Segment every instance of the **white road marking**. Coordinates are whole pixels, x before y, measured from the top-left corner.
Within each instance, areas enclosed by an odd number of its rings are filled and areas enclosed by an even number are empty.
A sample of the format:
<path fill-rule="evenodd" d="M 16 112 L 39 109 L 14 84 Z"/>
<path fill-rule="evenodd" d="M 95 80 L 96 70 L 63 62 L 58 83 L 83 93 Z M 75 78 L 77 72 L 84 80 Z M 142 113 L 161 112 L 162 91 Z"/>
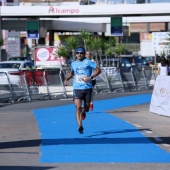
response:
<path fill-rule="evenodd" d="M 154 132 L 147 130 L 146 130 L 143 132 L 150 134 Z"/>
<path fill-rule="evenodd" d="M 170 147 L 170 145 L 165 143 L 166 144 L 161 144 L 166 147 Z"/>
<path fill-rule="evenodd" d="M 132 124 L 136 127 L 140 128 L 143 127 L 137 124 Z"/>

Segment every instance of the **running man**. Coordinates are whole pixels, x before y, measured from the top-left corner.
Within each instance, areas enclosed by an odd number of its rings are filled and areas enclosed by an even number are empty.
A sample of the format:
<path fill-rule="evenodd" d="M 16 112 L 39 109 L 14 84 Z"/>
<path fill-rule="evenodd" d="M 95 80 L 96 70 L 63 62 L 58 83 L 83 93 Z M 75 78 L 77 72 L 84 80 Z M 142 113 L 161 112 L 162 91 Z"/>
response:
<path fill-rule="evenodd" d="M 67 85 L 69 80 L 74 76 L 73 87 L 73 100 L 76 107 L 76 117 L 78 125 L 78 130 L 80 134 L 82 134 L 84 129 L 82 124 L 82 120 L 86 117 L 86 113 L 87 111 L 88 113 L 91 100 L 92 92 L 92 79 L 101 73 L 100 68 L 93 62 L 92 61 L 85 58 L 85 49 L 81 47 L 80 47 L 76 49 L 76 54 L 77 60 L 71 63 L 71 71 L 66 79 L 65 78 L 64 85 Z M 82 110 L 82 103 L 84 100 L 84 106 Z M 93 68 L 94 70 L 93 74 L 92 75 Z"/>
<path fill-rule="evenodd" d="M 88 59 L 96 63 L 94 59 L 92 59 L 91 55 L 92 55 L 90 51 L 86 51 L 86 56 L 85 54 L 86 59 Z M 93 110 L 94 106 L 93 105 L 93 101 L 94 93 L 92 90 L 92 95 L 89 109 L 91 112 Z M 94 77 L 92 80 L 92 83 L 93 89 L 96 83 L 96 79 Z M 93 75 L 93 72 L 92 73 Z"/>

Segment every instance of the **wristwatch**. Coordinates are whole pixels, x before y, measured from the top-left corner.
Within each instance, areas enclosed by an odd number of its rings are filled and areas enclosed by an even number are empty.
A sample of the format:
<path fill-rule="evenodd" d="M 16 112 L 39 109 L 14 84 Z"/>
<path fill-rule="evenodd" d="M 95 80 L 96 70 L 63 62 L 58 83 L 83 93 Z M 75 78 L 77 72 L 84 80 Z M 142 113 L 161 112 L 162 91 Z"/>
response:
<path fill-rule="evenodd" d="M 95 77 L 92 76 L 89 78 L 93 79 Z"/>

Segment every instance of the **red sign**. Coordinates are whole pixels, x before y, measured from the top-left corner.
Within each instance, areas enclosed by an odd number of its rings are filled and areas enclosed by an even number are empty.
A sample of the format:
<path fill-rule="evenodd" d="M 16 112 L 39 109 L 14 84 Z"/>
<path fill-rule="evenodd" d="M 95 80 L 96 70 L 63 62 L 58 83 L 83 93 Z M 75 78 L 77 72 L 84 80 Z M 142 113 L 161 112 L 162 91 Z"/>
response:
<path fill-rule="evenodd" d="M 45 48 L 36 48 L 35 55 L 35 59 L 36 65 L 44 65 L 42 66 L 47 65 L 62 65 L 60 64 L 64 65 L 66 62 L 66 58 L 62 56 L 61 57 L 57 56 L 57 48 L 51 47 L 45 47 L 47 48 L 43 47 Z"/>

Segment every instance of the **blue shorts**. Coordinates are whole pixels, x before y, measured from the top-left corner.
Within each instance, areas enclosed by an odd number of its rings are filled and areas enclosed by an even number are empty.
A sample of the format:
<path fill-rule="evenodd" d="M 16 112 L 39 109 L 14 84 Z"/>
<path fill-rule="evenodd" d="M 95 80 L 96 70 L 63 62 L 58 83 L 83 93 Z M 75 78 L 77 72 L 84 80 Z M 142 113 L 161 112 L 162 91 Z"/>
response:
<path fill-rule="evenodd" d="M 90 89 L 74 89 L 73 92 L 73 100 L 77 99 L 84 100 L 84 102 L 89 102 L 90 104 L 91 100 L 92 92 L 92 88 Z"/>

